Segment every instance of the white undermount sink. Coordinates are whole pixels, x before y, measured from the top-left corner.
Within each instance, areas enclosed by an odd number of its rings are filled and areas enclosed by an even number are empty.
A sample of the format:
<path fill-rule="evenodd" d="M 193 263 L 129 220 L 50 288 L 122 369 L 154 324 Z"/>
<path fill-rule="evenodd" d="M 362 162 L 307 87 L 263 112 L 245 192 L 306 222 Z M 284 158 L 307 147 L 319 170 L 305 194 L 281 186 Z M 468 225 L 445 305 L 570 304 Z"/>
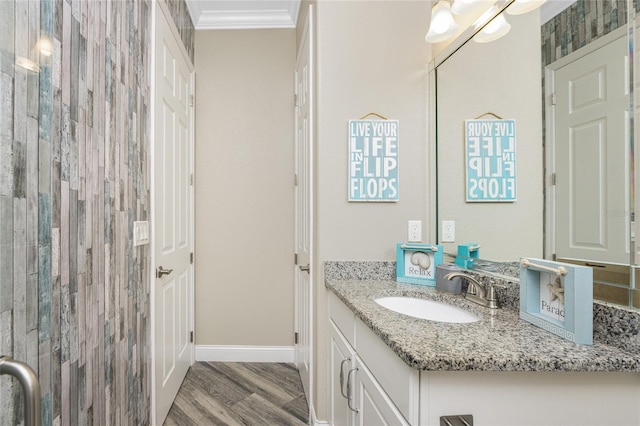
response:
<path fill-rule="evenodd" d="M 437 301 L 403 296 L 392 296 L 390 297 L 382 297 L 375 299 L 376 303 L 386 308 L 399 313 L 413 317 L 423 319 L 441 322 L 454 323 L 469 323 L 479 321 L 480 317 L 475 314 L 460 308 Z"/>

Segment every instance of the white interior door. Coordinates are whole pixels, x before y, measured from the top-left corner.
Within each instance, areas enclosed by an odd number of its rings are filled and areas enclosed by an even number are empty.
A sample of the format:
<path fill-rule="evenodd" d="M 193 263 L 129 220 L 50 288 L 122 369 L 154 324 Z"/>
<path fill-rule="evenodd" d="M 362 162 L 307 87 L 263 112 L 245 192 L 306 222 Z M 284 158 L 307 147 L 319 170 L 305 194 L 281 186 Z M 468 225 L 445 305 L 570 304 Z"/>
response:
<path fill-rule="evenodd" d="M 313 301 L 312 228 L 312 187 L 312 152 L 313 148 L 312 137 L 313 133 L 312 118 L 312 63 L 311 58 L 312 34 L 310 26 L 312 11 L 310 7 L 297 60 L 296 75 L 296 106 L 295 171 L 296 175 L 295 198 L 295 237 L 296 263 L 294 275 L 296 300 L 295 313 L 295 324 L 297 336 L 295 347 L 295 358 L 309 405 L 312 400 L 313 323 Z"/>
<path fill-rule="evenodd" d="M 157 425 L 163 423 L 191 363 L 193 358 L 193 345 L 191 338 L 193 319 L 193 268 L 191 262 L 191 253 L 193 245 L 193 205 L 191 181 L 192 167 L 192 70 L 182 53 L 162 8 L 156 4 L 155 21 L 155 49 L 153 70 L 155 74 L 154 129 L 154 260 L 156 272 L 152 293 L 154 310 L 154 366 L 155 420 Z"/>
<path fill-rule="evenodd" d="M 557 258 L 564 258 L 628 264 L 630 257 L 629 201 L 630 193 L 629 176 L 628 75 L 626 71 L 628 48 L 626 37 L 622 36 L 600 48 L 556 70 L 554 77 L 556 95 L 555 116 L 555 170 L 556 176 L 555 199 L 555 245 Z"/>

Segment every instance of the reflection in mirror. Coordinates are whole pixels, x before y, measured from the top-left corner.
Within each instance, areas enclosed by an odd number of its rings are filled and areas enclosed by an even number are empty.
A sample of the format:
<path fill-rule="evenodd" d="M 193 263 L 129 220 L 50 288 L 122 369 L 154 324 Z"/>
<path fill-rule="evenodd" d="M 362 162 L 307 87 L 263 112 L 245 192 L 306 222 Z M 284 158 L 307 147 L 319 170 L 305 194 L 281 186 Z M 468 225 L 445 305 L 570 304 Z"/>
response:
<path fill-rule="evenodd" d="M 447 252 L 456 252 L 456 244 L 476 242 L 482 247 L 480 257 L 510 264 L 522 257 L 544 257 L 591 266 L 594 270 L 594 297 L 616 303 L 639 307 L 638 290 L 634 290 L 635 274 L 630 273 L 634 248 L 632 228 L 634 207 L 633 164 L 630 133 L 632 118 L 628 112 L 630 103 L 627 22 L 627 1 L 599 2 L 578 0 L 564 10 L 554 12 L 553 18 L 541 20 L 539 12 L 507 17 L 512 30 L 499 40 L 484 44 L 468 41 L 450 57 L 436 68 L 437 172 L 437 216 L 439 224 L 446 220 L 455 220 L 456 243 L 443 243 Z M 465 120 L 496 117 L 515 120 L 517 198 L 509 202 L 467 202 Z M 499 164 L 486 169 L 486 173 L 500 175 Z"/>
<path fill-rule="evenodd" d="M 456 244 L 443 243 L 445 251 L 456 252 L 457 243 L 478 243 L 481 247 L 480 257 L 500 261 L 514 261 L 521 256 L 541 257 L 543 253 L 543 191 L 542 184 L 543 164 L 541 106 L 542 100 L 541 87 L 540 20 L 535 13 L 509 17 L 511 31 L 503 37 L 490 43 L 468 42 L 436 69 L 437 110 L 438 221 L 455 220 Z M 493 119 L 493 115 L 516 121 L 516 161 L 517 201 L 507 203 L 485 202 L 466 202 L 465 119 Z M 500 173 L 495 167 L 488 174 Z"/>
<path fill-rule="evenodd" d="M 448 253 L 444 252 L 444 260 L 446 263 L 455 264 L 457 260 L 461 260 L 467 265 L 465 269 L 477 272 L 484 275 L 493 276 L 508 281 L 518 282 L 520 274 L 520 261 L 502 262 L 478 258 L 472 258 L 461 256 L 456 253 Z"/>

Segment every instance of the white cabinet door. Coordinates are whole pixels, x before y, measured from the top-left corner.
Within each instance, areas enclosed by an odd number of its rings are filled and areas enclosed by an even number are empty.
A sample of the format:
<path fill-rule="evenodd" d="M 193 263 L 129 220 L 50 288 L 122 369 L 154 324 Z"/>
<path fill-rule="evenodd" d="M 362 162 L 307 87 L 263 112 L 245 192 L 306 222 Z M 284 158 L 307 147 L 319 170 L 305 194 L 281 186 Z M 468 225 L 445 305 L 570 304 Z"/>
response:
<path fill-rule="evenodd" d="M 356 355 L 356 366 L 357 370 L 353 376 L 355 379 L 355 407 L 358 411 L 356 415 L 356 424 L 360 426 L 399 425 L 409 425 L 404 418 L 361 360 Z"/>
<path fill-rule="evenodd" d="M 349 408 L 349 398 L 350 396 L 353 403 L 353 386 L 349 386 L 347 390 L 347 381 L 352 380 L 356 371 L 352 371 L 355 365 L 355 353 L 333 322 L 329 320 L 330 326 L 330 400 L 331 404 L 330 423 L 335 426 L 349 426 L 355 424 L 354 411 Z M 351 395 L 346 392 L 349 391 Z"/>
<path fill-rule="evenodd" d="M 409 423 L 416 425 L 419 419 L 419 371 L 410 367 L 391 349 L 360 319 L 356 319 L 355 326 L 357 339 L 356 350 L 359 357 L 367 367 L 393 403 Z"/>

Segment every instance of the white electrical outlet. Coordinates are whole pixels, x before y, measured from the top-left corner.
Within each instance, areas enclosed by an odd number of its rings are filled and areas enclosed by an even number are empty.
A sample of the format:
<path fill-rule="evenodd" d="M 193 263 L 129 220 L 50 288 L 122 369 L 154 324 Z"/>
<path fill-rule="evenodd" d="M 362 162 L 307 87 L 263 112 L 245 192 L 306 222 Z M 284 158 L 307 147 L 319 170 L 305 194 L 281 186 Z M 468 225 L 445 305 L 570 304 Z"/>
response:
<path fill-rule="evenodd" d="M 412 220 L 408 221 L 408 242 L 421 242 L 422 238 L 421 237 L 421 221 L 419 220 Z"/>
<path fill-rule="evenodd" d="M 455 242 L 455 221 L 443 221 L 442 224 L 442 242 Z"/>

